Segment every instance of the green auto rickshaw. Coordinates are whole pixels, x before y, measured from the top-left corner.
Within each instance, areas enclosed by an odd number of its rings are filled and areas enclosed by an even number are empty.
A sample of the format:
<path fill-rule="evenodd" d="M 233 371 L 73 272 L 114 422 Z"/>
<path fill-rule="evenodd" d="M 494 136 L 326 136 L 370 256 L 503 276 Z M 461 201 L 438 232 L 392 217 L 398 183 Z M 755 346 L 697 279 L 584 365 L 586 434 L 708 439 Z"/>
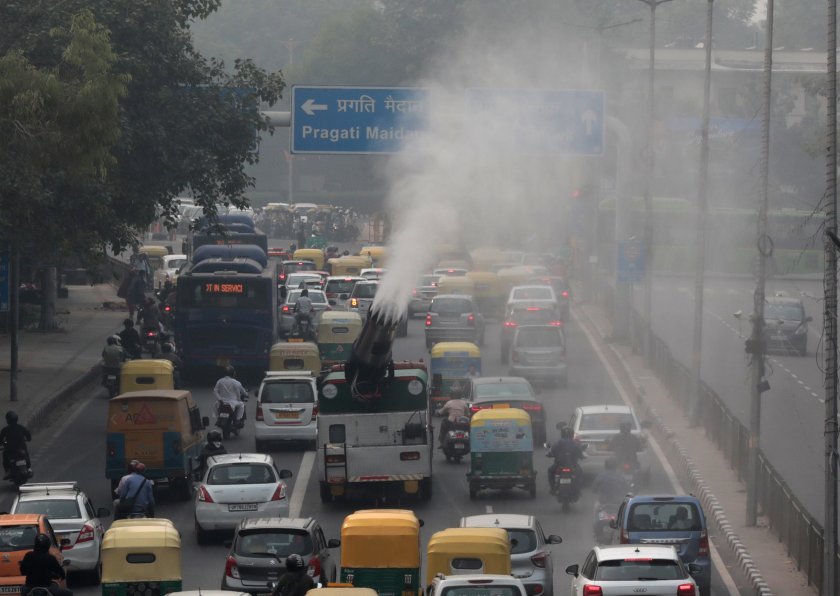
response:
<path fill-rule="evenodd" d="M 480 410 L 473 415 L 470 426 L 470 469 L 467 475 L 470 499 L 474 499 L 479 490 L 486 489 L 508 490 L 514 488 L 521 488 L 527 490 L 533 499 L 536 495 L 536 473 L 533 463 L 533 438 L 530 415 L 525 411 L 517 408 L 494 408 Z"/>
<path fill-rule="evenodd" d="M 361 331 L 363 321 L 358 313 L 343 311 L 324 311 L 319 318 L 317 334 L 322 365 L 326 369 L 333 365 L 345 362 L 349 357 L 352 346 Z"/>
<path fill-rule="evenodd" d="M 468 378 L 481 375 L 481 352 L 477 345 L 470 342 L 441 342 L 434 345 L 431 351 L 431 361 L 429 370 L 432 380 L 430 388 L 430 398 L 432 411 L 437 413 L 449 399 L 462 396 Z"/>

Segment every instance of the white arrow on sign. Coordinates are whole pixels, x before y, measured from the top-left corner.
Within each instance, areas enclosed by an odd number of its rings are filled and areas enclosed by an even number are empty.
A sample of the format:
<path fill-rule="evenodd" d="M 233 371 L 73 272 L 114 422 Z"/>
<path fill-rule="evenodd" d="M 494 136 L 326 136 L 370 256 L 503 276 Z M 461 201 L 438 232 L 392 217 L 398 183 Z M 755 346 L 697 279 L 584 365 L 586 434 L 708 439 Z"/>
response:
<path fill-rule="evenodd" d="M 597 114 L 593 110 L 588 109 L 581 114 L 581 118 L 584 123 L 586 127 L 586 135 L 593 135 L 593 125 L 597 122 L 598 118 Z"/>
<path fill-rule="evenodd" d="M 313 98 L 309 98 L 302 104 L 301 108 L 307 115 L 311 116 L 315 115 L 315 111 L 323 111 L 328 109 L 328 106 L 324 104 L 317 104 Z"/>

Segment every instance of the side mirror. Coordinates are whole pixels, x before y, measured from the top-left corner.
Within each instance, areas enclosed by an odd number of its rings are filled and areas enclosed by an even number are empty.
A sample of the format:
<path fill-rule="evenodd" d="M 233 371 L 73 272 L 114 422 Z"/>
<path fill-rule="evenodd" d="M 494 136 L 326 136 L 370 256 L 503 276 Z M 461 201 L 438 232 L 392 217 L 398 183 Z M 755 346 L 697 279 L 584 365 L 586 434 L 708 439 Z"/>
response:
<path fill-rule="evenodd" d="M 327 543 L 327 547 L 330 548 L 336 548 L 340 547 L 341 543 L 342 542 L 338 539 L 329 539 Z"/>
<path fill-rule="evenodd" d="M 615 519 L 611 519 L 613 520 L 610 520 L 609 525 L 611 529 L 616 529 L 618 528 L 617 523 Z"/>
<path fill-rule="evenodd" d="M 286 469 L 282 469 L 279 473 L 280 478 L 283 479 L 292 478 L 293 474 L 290 470 Z"/>
<path fill-rule="evenodd" d="M 563 542 L 562 538 L 558 535 L 552 535 L 554 534 L 547 536 L 547 543 L 550 544 L 559 544 Z"/>
<path fill-rule="evenodd" d="M 109 517 L 111 514 L 110 510 L 106 508 L 98 508 L 96 512 L 97 518 Z"/>
<path fill-rule="evenodd" d="M 578 577 L 579 571 L 579 565 L 575 564 L 571 565 L 569 565 L 565 570 L 566 574 L 571 575 L 575 577 Z"/>
<path fill-rule="evenodd" d="M 691 575 L 693 575 L 702 574 L 703 570 L 703 568 L 699 565 L 695 563 L 689 563 L 688 566 L 688 570 Z"/>
<path fill-rule="evenodd" d="M 205 416 L 201 418 L 202 427 L 205 428 L 207 428 L 210 424 L 210 422 L 209 417 Z"/>
<path fill-rule="evenodd" d="M 419 523 L 419 526 L 422 527 L 424 526 L 424 520 L 422 519 L 418 519 Z"/>

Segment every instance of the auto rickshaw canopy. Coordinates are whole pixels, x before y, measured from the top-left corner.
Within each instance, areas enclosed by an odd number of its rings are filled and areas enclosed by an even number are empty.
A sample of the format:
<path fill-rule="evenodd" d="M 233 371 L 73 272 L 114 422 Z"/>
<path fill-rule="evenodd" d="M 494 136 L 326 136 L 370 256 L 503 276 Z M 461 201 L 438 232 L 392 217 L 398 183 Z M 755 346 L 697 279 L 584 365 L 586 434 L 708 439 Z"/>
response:
<path fill-rule="evenodd" d="M 497 248 L 487 247 L 481 247 L 470 251 L 470 255 L 472 262 L 472 268 L 476 271 L 482 271 L 480 272 L 491 271 L 492 264 L 504 261 L 504 256 L 501 250 Z"/>
<path fill-rule="evenodd" d="M 317 334 L 319 344 L 353 343 L 360 333 L 362 326 L 362 320 L 360 315 L 355 312 L 339 311 L 324 311 L 319 318 Z"/>
<path fill-rule="evenodd" d="M 431 351 L 431 358 L 458 357 L 464 357 L 481 358 L 481 352 L 476 344 L 469 342 L 439 342 L 434 345 Z"/>
<path fill-rule="evenodd" d="M 293 254 L 293 260 L 308 260 L 314 262 L 316 266 L 316 269 L 320 270 L 324 268 L 325 258 L 324 250 L 313 248 L 303 248 L 301 249 L 297 249 Z"/>
<path fill-rule="evenodd" d="M 321 372 L 321 356 L 318 346 L 311 342 L 278 342 L 272 346 L 269 356 L 269 371 L 311 371 L 316 375 Z"/>
<path fill-rule="evenodd" d="M 475 283 L 470 277 L 464 276 L 442 275 L 437 282 L 438 291 L 439 295 L 450 294 L 459 294 L 473 296 L 475 289 Z"/>
<path fill-rule="evenodd" d="M 181 540 L 180 535 L 171 520 L 159 518 L 131 519 L 114 521 L 104 536 L 101 549 L 102 571 L 102 583 L 127 582 L 148 580 L 169 581 L 182 579 L 181 555 Z"/>
<path fill-rule="evenodd" d="M 505 407 L 497 407 L 481 409 L 472 416 L 470 424 L 470 434 L 471 452 L 476 453 L 509 452 L 533 452 L 533 438 L 530 415 L 524 410 L 500 404 Z"/>
<path fill-rule="evenodd" d="M 171 361 L 163 359 L 135 359 L 124 363 L 121 368 L 120 375 L 120 393 L 153 389 L 174 390 L 174 367 Z"/>
<path fill-rule="evenodd" d="M 420 550 L 420 522 L 411 510 L 375 510 L 359 510 L 346 517 L 341 527 L 341 567 L 370 568 L 419 568 L 421 559 Z"/>
<path fill-rule="evenodd" d="M 430 585 L 436 574 L 441 573 L 448 576 L 454 573 L 474 573 L 511 575 L 511 547 L 508 531 L 500 528 L 450 528 L 435 533 L 430 539 L 427 546 L 426 575 L 426 584 Z"/>

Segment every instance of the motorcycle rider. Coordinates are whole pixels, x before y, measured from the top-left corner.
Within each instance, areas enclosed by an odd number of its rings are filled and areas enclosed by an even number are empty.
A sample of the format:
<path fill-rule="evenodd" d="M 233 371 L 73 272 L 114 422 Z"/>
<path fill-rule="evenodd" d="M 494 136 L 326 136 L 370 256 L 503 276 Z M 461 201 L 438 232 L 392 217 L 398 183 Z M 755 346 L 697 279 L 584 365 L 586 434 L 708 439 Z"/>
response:
<path fill-rule="evenodd" d="M 218 380 L 214 388 L 214 393 L 217 397 L 216 412 L 218 414 L 219 408 L 222 403 L 229 405 L 233 410 L 236 423 L 241 426 L 243 422 L 245 407 L 243 398 L 247 398 L 248 394 L 242 385 L 236 378 L 236 372 L 233 366 L 228 366 L 225 370 L 225 375 Z"/>
<path fill-rule="evenodd" d="M 207 458 L 217 455 L 227 454 L 227 452 L 222 442 L 222 436 L 220 432 L 216 430 L 209 430 L 206 436 L 207 441 L 199 455 L 199 469 L 203 473 L 206 469 L 206 464 Z"/>
<path fill-rule="evenodd" d="M 620 464 L 631 464 L 635 470 L 638 466 L 637 452 L 643 449 L 642 440 L 631 432 L 632 426 L 630 422 L 621 422 L 619 429 L 619 433 L 614 436 L 610 442 L 609 449 L 614 453 L 616 458 Z"/>
<path fill-rule="evenodd" d="M 584 456 L 583 448 L 580 443 L 574 440 L 574 432 L 572 428 L 564 425 L 561 429 L 561 438 L 554 443 L 549 452 L 548 456 L 554 459 L 554 463 L 549 467 L 548 474 L 548 481 L 551 493 L 554 494 L 555 490 L 555 472 L 558 468 L 567 467 L 573 469 L 575 488 L 577 487 L 581 473 L 579 462 Z"/>
<path fill-rule="evenodd" d="M 124 329 L 118 333 L 125 353 L 128 358 L 137 359 L 141 358 L 141 347 L 140 336 L 134 325 L 134 321 L 130 318 L 124 319 Z"/>
<path fill-rule="evenodd" d="M 32 588 L 46 588 L 54 596 L 73 596 L 73 592 L 61 587 L 56 583 L 55 579 L 66 579 L 65 571 L 56 558 L 49 551 L 52 544 L 50 537 L 43 533 L 39 533 L 35 537 L 32 551 L 26 553 L 19 564 L 20 573 L 26 577 L 25 585 L 21 591 L 21 596 L 26 596 Z"/>
<path fill-rule="evenodd" d="M 295 325 L 299 331 L 301 328 L 301 322 L 305 319 L 309 323 L 308 328 L 311 333 L 312 325 L 312 319 L 311 315 L 313 311 L 313 305 L 311 300 L 309 297 L 308 289 L 304 288 L 301 292 L 294 306 L 295 318 Z"/>
<path fill-rule="evenodd" d="M 154 517 L 154 511 L 155 503 L 153 491 L 153 482 L 145 477 L 143 473 L 147 467 L 141 462 L 137 462 L 134 466 L 132 472 L 124 479 L 117 495 L 118 500 L 134 497 L 134 504 L 131 511 L 125 512 L 126 516 L 132 513 L 141 513 L 149 517 Z M 115 519 L 117 513 L 115 510 Z"/>
<path fill-rule="evenodd" d="M 125 353 L 123 349 L 120 345 L 120 339 L 118 335 L 113 335 L 107 338 L 107 343 L 102 352 L 103 380 L 103 384 L 109 374 L 116 375 L 119 383 L 119 377 L 122 364 L 125 360 Z"/>
<path fill-rule="evenodd" d="M 597 499 L 595 505 L 596 513 L 602 504 L 617 504 L 621 503 L 626 495 L 631 490 L 624 476 L 619 472 L 616 460 L 612 458 L 607 458 L 604 463 L 605 469 L 597 475 L 592 485 L 593 491 L 596 495 Z"/>
<path fill-rule="evenodd" d="M 173 378 L 174 388 L 176 389 L 180 388 L 180 371 L 183 366 L 183 362 L 173 349 L 173 345 L 169 342 L 164 342 L 161 347 L 161 353 L 155 356 L 157 358 L 170 361 L 173 366 Z"/>
<path fill-rule="evenodd" d="M 294 553 L 285 558 L 286 572 L 281 575 L 270 596 L 304 596 L 310 590 L 316 587 L 314 580 L 308 575 L 306 563 L 301 555 Z"/>
<path fill-rule="evenodd" d="M 161 312 L 154 298 L 150 297 L 147 297 L 144 305 L 138 316 L 138 319 L 143 322 L 141 328 L 143 332 L 153 331 L 159 334 L 162 330 L 160 321 L 161 319 Z"/>
<path fill-rule="evenodd" d="M 26 443 L 32 439 L 31 435 L 27 428 L 18 423 L 18 415 L 13 411 L 8 411 L 5 416 L 7 424 L 0 432 L 0 444 L 6 444 L 3 453 L 3 466 L 6 474 L 3 479 L 9 479 L 10 475 L 12 460 L 19 453 L 24 453 L 28 472 L 31 476 L 31 461 Z"/>
<path fill-rule="evenodd" d="M 456 397 L 448 400 L 440 410 L 440 414 L 444 417 L 441 423 L 439 437 L 439 449 L 443 449 L 446 437 L 453 424 L 460 418 L 468 416 L 469 410 L 469 404 L 462 399 Z"/>

